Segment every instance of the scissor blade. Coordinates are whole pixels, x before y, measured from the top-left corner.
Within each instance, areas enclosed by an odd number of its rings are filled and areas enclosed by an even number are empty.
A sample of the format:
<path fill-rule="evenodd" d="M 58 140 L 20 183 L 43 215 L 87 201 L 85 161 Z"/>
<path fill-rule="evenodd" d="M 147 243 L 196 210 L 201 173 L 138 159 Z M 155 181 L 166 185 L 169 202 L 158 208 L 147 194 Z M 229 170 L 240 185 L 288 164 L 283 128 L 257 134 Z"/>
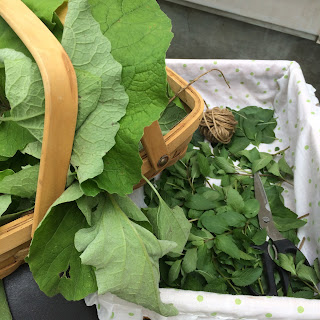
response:
<path fill-rule="evenodd" d="M 269 237 L 273 240 L 275 240 L 273 241 L 285 239 L 284 238 L 275 226 L 272 215 L 269 203 L 260 177 L 258 172 L 254 174 L 254 178 L 255 198 L 259 201 L 260 205 L 260 210 L 258 214 L 259 223 L 261 228 L 265 228 Z"/>

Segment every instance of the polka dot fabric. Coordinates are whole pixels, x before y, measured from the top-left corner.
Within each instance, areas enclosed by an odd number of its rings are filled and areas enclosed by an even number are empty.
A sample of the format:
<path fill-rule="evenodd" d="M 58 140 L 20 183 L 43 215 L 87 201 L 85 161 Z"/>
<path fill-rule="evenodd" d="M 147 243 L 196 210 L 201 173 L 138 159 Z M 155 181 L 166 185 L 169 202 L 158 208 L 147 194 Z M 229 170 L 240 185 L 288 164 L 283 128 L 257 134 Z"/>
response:
<path fill-rule="evenodd" d="M 232 60 L 167 60 L 167 65 L 188 81 L 213 68 L 220 69 L 230 85 L 229 89 L 220 73 L 213 71 L 203 77 L 193 85 L 200 93 L 210 108 L 216 107 L 238 109 L 252 105 L 275 110 L 278 123 L 276 130 L 277 141 L 270 145 L 261 145 L 259 150 L 271 153 L 290 147 L 286 152 L 287 163 L 294 168 L 295 177 L 294 186 L 284 183 L 284 189 L 283 195 L 286 205 L 296 212 L 300 216 L 309 213 L 306 224 L 299 232 L 300 239 L 307 238 L 302 250 L 309 260 L 313 261 L 320 254 L 320 238 L 319 234 L 320 226 L 320 113 L 319 102 L 315 96 L 315 89 L 310 85 L 306 84 L 300 66 L 296 62 L 284 61 Z M 86 298 L 87 305 L 97 305 L 99 320 L 142 320 L 144 316 L 154 320 L 207 320 L 211 319 L 228 320 L 260 320 L 265 319 L 290 320 L 301 319 L 320 320 L 320 301 L 279 297 L 258 297 L 223 295 L 219 294 L 168 289 L 161 289 L 161 297 L 164 303 L 173 303 L 180 312 L 179 316 L 167 318 L 159 315 L 134 304 L 126 302 L 109 293 L 104 295 L 93 294 Z M 143 196 L 140 191 L 140 200 L 135 198 L 135 202 L 141 202 Z"/>

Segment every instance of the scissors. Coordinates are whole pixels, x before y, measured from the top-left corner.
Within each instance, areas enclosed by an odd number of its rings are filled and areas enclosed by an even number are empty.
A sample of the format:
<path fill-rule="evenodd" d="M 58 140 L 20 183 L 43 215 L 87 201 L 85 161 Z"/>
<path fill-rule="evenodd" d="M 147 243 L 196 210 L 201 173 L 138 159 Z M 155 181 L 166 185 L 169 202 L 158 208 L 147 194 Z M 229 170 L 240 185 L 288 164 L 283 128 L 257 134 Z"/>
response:
<path fill-rule="evenodd" d="M 274 271 L 278 271 L 282 282 L 282 286 L 284 295 L 287 296 L 288 292 L 290 275 L 289 272 L 283 269 L 274 262 L 270 254 L 270 246 L 272 246 L 276 258 L 278 253 L 292 253 L 294 254 L 300 251 L 291 241 L 283 237 L 283 235 L 279 232 L 274 223 L 269 203 L 259 174 L 257 171 L 254 175 L 255 198 L 260 202 L 260 210 L 258 214 L 259 224 L 262 229 L 265 228 L 268 236 L 272 241 L 272 245 L 270 244 L 268 239 L 264 244 L 257 246 L 253 246 L 253 248 L 258 249 L 262 251 L 262 258 L 266 275 L 266 279 L 268 284 L 269 290 L 266 295 L 269 296 L 278 296 L 276 283 L 274 275 Z M 254 295 L 261 295 L 254 290 L 250 285 L 248 290 Z M 305 264 L 310 266 L 306 258 Z"/>

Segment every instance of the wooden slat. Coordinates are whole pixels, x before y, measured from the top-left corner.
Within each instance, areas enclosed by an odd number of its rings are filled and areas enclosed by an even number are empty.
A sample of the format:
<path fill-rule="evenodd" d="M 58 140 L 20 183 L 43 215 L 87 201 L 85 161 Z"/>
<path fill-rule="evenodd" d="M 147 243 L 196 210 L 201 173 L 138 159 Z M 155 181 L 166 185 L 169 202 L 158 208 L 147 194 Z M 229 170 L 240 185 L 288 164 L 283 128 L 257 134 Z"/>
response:
<path fill-rule="evenodd" d="M 27 47 L 36 61 L 41 73 L 45 92 L 45 116 L 41 158 L 32 232 L 33 233 L 48 209 L 53 203 L 64 191 L 71 154 L 76 124 L 78 108 L 78 94 L 76 74 L 68 56 L 59 42 L 47 28 L 27 6 L 21 0 L 0 0 L 0 14 Z"/>
<path fill-rule="evenodd" d="M 167 157 L 167 161 L 165 164 L 169 161 L 169 157 L 167 148 L 158 121 L 154 121 L 150 126 L 144 128 L 144 133 L 143 137 L 141 141 L 146 152 L 148 157 L 148 160 L 151 164 L 154 170 L 158 170 L 165 165 L 159 165 L 159 162 L 162 157 Z"/>
<path fill-rule="evenodd" d="M 31 240 L 31 233 L 33 221 L 33 214 L 29 214 L 22 217 L 1 227 L 0 230 L 0 256 L 5 253 Z"/>

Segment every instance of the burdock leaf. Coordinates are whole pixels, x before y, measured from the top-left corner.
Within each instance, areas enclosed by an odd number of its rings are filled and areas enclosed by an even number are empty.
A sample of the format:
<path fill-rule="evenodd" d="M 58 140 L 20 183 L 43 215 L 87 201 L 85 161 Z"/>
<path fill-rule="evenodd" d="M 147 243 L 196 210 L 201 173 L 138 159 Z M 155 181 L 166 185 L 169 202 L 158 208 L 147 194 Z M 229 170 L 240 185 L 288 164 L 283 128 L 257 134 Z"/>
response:
<path fill-rule="evenodd" d="M 53 296 L 60 293 L 68 300 L 78 300 L 82 299 L 89 294 L 95 292 L 97 289 L 94 272 L 92 267 L 82 264 L 80 258 L 80 253 L 75 249 L 74 242 L 75 233 L 80 229 L 88 227 L 86 219 L 82 213 L 78 208 L 75 202 L 68 202 L 78 199 L 83 194 L 76 183 L 66 190 L 51 208 L 36 230 L 31 244 L 29 256 L 27 260 L 34 278 L 41 290 L 49 296 Z"/>
<path fill-rule="evenodd" d="M 154 235 L 144 228 L 129 220 L 128 218 L 111 195 L 103 195 L 98 207 L 93 217 L 91 228 L 86 228 L 78 231 L 75 237 L 75 245 L 78 251 L 82 252 L 81 259 L 83 265 L 89 265 L 95 267 L 95 272 L 99 294 L 110 292 L 125 300 L 138 304 L 155 311 L 165 316 L 172 316 L 177 314 L 177 310 L 171 305 L 165 304 L 161 302 L 159 290 L 158 288 L 160 277 L 158 260 L 165 254 L 172 250 L 175 244 L 168 241 L 159 241 Z"/>
<path fill-rule="evenodd" d="M 129 104 L 125 115 L 120 123 L 120 129 L 116 137 L 116 145 L 104 158 L 104 171 L 96 180 L 100 188 L 112 193 L 117 193 L 121 195 L 131 193 L 134 185 L 140 181 L 142 160 L 139 155 L 138 144 L 144 132 L 144 128 L 159 118 L 161 113 L 168 103 L 165 63 L 166 52 L 172 39 L 171 26 L 170 20 L 161 10 L 156 0 L 146 0 L 125 1 L 119 0 L 111 1 L 89 0 L 94 18 L 99 22 L 102 32 L 110 41 L 112 45 L 112 53 L 114 57 L 123 67 L 122 82 L 129 97 Z"/>
<path fill-rule="evenodd" d="M 30 198 L 34 197 L 36 192 L 38 179 L 39 165 L 29 166 L 16 173 L 5 176 L 0 182 L 0 193 L 3 193 L 18 196 L 22 198 Z"/>

